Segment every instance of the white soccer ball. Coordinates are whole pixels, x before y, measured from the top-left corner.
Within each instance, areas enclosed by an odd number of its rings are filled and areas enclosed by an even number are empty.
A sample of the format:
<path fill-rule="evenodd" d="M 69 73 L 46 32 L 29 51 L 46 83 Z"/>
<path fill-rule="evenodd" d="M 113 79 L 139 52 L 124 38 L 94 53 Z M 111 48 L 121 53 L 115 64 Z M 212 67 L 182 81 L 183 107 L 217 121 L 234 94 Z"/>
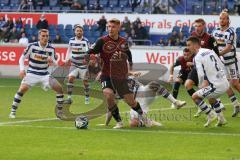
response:
<path fill-rule="evenodd" d="M 87 129 L 88 127 L 88 118 L 85 116 L 78 116 L 75 120 L 75 127 L 78 129 Z"/>

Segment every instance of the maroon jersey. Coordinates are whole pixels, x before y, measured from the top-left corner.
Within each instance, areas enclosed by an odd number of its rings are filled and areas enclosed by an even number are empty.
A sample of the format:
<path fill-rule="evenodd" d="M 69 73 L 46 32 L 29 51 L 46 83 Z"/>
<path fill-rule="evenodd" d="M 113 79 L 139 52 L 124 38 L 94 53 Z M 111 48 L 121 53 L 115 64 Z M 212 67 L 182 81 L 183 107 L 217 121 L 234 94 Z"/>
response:
<path fill-rule="evenodd" d="M 128 47 L 128 44 L 125 38 L 119 36 L 118 40 L 113 40 L 112 38 L 107 35 L 100 38 L 96 41 L 95 46 L 91 49 L 90 49 L 89 53 L 98 54 L 100 54 L 100 58 L 102 59 L 103 66 L 102 64 L 102 76 L 104 76 L 114 78 L 127 78 L 128 72 L 128 65 L 127 60 L 131 66 L 132 62 L 132 56 L 130 51 Z"/>
<path fill-rule="evenodd" d="M 210 49 L 215 51 L 216 54 L 219 55 L 219 52 L 217 44 L 215 38 L 211 35 L 206 32 L 204 32 L 200 37 L 194 30 L 191 34 L 191 36 L 195 36 L 199 38 L 201 42 L 201 47 L 204 48 Z"/>
<path fill-rule="evenodd" d="M 190 72 L 191 69 L 192 68 L 187 66 L 187 62 L 193 62 L 193 56 L 192 56 L 187 60 L 185 60 L 184 56 L 179 56 L 175 63 L 174 62 L 174 67 L 181 65 L 179 66 L 181 66 L 181 70 L 184 72 Z"/>

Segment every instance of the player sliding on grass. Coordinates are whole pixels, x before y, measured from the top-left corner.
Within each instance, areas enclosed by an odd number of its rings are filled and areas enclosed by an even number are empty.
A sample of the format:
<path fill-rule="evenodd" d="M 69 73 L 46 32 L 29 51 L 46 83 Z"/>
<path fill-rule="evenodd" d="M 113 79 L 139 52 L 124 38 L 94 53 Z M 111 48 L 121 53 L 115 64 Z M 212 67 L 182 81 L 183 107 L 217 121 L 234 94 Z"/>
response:
<path fill-rule="evenodd" d="M 193 101 L 198 105 L 201 110 L 208 115 L 208 120 L 206 124 L 204 125 L 205 127 L 209 126 L 211 122 L 215 119 L 217 113 L 218 122 L 215 126 L 220 126 L 226 123 L 226 121 L 224 117 L 223 116 L 219 101 L 216 100 L 219 96 L 225 93 L 229 88 L 229 83 L 224 72 L 224 67 L 220 59 L 217 55 L 213 50 L 201 48 L 201 44 L 200 40 L 196 37 L 190 37 L 187 41 L 187 47 L 191 53 L 195 54 L 194 61 L 194 65 L 195 65 L 198 76 L 199 84 L 199 90 L 195 92 L 192 96 Z M 213 107 L 215 111 L 214 113 L 203 100 L 204 98 L 208 98 L 209 102 Z M 208 86 L 205 85 L 208 84 Z"/>
<path fill-rule="evenodd" d="M 153 81 L 145 85 L 142 84 L 135 79 L 129 77 L 128 82 L 129 89 L 132 90 L 136 99 L 140 104 L 144 113 L 147 115 L 147 114 L 149 110 L 149 106 L 155 99 L 159 94 L 168 100 L 178 109 L 185 105 L 187 103 L 184 101 L 176 100 L 171 94 L 168 90 L 155 81 Z M 145 127 L 158 126 L 162 126 L 161 123 L 155 121 L 151 119 L 147 118 L 147 120 L 144 124 L 139 117 L 137 112 L 132 109 L 130 111 L 130 127 L 140 127 L 147 126 Z M 112 117 L 111 112 L 108 112 L 105 124 L 108 125 Z M 133 72 L 130 74 L 137 74 L 137 72 Z"/>
<path fill-rule="evenodd" d="M 23 79 L 19 88 L 17 92 L 14 97 L 14 102 L 13 100 L 11 112 L 9 116 L 9 118 L 15 118 L 16 116 L 16 110 L 17 110 L 23 96 L 28 90 L 31 87 L 36 85 L 37 84 L 41 84 L 43 89 L 46 90 L 49 88 L 53 89 L 57 94 L 56 96 L 58 111 L 59 109 L 59 117 L 62 107 L 64 94 L 63 96 L 63 90 L 61 86 L 58 82 L 57 80 L 50 76 L 48 71 L 49 63 L 50 62 L 52 62 L 57 65 L 55 53 L 55 48 L 54 48 L 48 43 L 49 39 L 49 31 L 45 29 L 41 29 L 40 31 L 39 29 L 39 40 L 40 41 L 29 44 L 20 58 L 19 62 L 20 68 L 20 78 L 24 78 Z M 24 61 L 27 57 L 29 61 L 29 65 L 26 74 L 24 67 Z"/>

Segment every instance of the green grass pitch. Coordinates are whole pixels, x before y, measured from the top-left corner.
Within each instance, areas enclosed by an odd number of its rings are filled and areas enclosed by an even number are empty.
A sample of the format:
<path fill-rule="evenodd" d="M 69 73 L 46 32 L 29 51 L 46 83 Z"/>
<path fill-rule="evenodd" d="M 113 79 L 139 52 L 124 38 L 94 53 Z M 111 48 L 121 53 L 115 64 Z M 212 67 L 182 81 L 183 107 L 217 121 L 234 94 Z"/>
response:
<path fill-rule="evenodd" d="M 198 118 L 192 117 L 196 110 L 195 106 L 183 88 L 179 91 L 179 99 L 187 100 L 187 106 L 180 110 L 171 110 L 169 102 L 160 96 L 151 106 L 150 114 L 162 123 L 164 127 L 142 128 L 137 128 L 133 129 L 128 127 L 128 113 L 122 113 L 125 125 L 124 129 L 116 130 L 111 129 L 116 124 L 112 121 L 110 127 L 100 126 L 96 125 L 100 123 L 104 123 L 105 116 L 96 119 L 90 120 L 89 129 L 85 130 L 77 130 L 74 126 L 74 122 L 68 121 L 63 121 L 56 119 L 54 112 L 55 102 L 55 93 L 52 91 L 45 92 L 39 87 L 34 87 L 22 98 L 22 102 L 17 113 L 17 118 L 12 120 L 8 118 L 13 97 L 19 87 L 20 79 L 0 79 L 0 160 L 78 160 L 82 159 L 87 160 L 136 160 L 150 160 L 154 159 L 159 160 L 240 160 L 240 118 L 231 118 L 232 108 L 230 101 L 225 94 L 222 98 L 222 102 L 225 104 L 226 110 L 224 113 L 228 121 L 227 125 L 220 128 L 214 127 L 215 121 L 210 128 L 204 128 L 203 125 L 206 121 L 205 114 Z M 71 111 L 75 113 L 85 112 L 94 108 L 102 101 L 98 99 L 91 98 L 89 106 L 83 103 L 84 97 L 75 95 L 73 98 L 74 102 L 71 106 Z M 130 110 L 124 103 L 120 102 L 119 104 L 121 113 Z M 239 99 L 240 95 L 236 93 Z"/>

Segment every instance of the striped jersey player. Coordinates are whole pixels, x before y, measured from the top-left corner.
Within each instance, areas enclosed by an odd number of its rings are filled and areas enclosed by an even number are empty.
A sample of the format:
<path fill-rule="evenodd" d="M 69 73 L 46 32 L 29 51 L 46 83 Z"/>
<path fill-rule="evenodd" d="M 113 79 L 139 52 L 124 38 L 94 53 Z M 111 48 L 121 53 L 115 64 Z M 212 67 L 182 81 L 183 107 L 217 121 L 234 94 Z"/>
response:
<path fill-rule="evenodd" d="M 50 76 L 48 71 L 49 63 L 52 62 L 55 64 L 57 64 L 55 53 L 55 49 L 48 43 L 49 37 L 49 31 L 45 29 L 41 29 L 39 32 L 39 41 L 34 43 L 29 44 L 22 55 L 19 60 L 20 70 L 20 77 L 23 78 L 23 79 L 19 88 L 19 89 L 15 95 L 14 98 L 11 111 L 9 118 L 15 118 L 16 116 L 16 111 L 21 101 L 22 96 L 27 92 L 29 88 L 36 85 L 37 84 L 41 84 L 42 87 L 45 91 L 49 88 L 53 89 L 57 94 L 56 96 L 57 102 L 57 106 L 59 110 L 58 115 L 56 116 L 61 116 L 62 112 L 61 112 L 63 101 L 63 91 L 61 86 L 58 82 L 57 80 Z M 24 66 L 24 61 L 27 57 L 29 61 L 27 72 L 26 74 Z"/>
<path fill-rule="evenodd" d="M 239 78 L 240 80 L 239 69 L 238 60 L 237 58 L 235 45 L 236 41 L 236 36 L 234 30 L 230 25 L 230 21 L 229 16 L 226 10 L 223 10 L 220 14 L 219 21 L 220 19 L 220 27 L 213 31 L 213 33 L 212 33 L 216 40 L 218 45 L 219 53 L 222 57 L 225 65 L 225 70 L 227 77 L 230 81 L 232 87 L 233 86 L 239 93 L 240 91 L 240 85 Z M 232 117 L 236 117 L 237 115 L 240 111 L 240 105 L 237 101 L 237 98 L 234 96 L 230 97 L 230 98 L 232 102 L 235 102 L 234 107 L 234 112 L 232 116 Z"/>
<path fill-rule="evenodd" d="M 83 36 L 83 30 L 82 26 L 76 24 L 74 28 L 75 36 L 69 40 L 69 44 L 66 57 L 66 63 L 70 62 L 71 64 L 70 71 L 68 77 L 68 81 L 67 86 L 68 96 L 67 103 L 71 104 L 72 102 L 72 98 L 71 98 L 74 85 L 73 85 L 76 78 L 80 78 L 83 80 L 85 95 L 85 104 L 89 104 L 89 92 L 88 73 L 88 67 L 86 63 L 86 56 L 89 49 L 89 41 L 84 37 Z"/>

